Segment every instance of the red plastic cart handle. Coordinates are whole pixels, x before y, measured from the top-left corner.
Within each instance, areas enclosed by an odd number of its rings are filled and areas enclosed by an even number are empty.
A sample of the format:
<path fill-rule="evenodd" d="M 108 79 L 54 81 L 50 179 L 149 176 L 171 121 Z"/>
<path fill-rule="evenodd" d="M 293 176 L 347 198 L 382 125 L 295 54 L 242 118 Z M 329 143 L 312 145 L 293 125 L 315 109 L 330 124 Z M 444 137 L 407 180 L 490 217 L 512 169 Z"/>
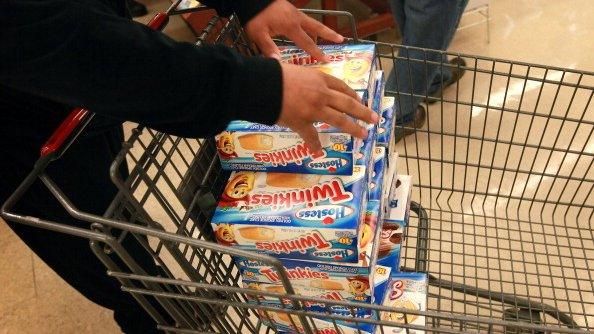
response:
<path fill-rule="evenodd" d="M 47 156 L 61 149 L 63 145 L 73 132 L 86 117 L 90 113 L 87 109 L 79 108 L 74 108 L 66 118 L 54 132 L 42 147 L 40 153 L 41 157 Z M 151 29 L 159 31 L 163 29 L 169 20 L 169 14 L 162 12 L 155 15 L 147 25 Z"/>
<path fill-rule="evenodd" d="M 54 132 L 45 144 L 41 147 L 41 156 L 44 157 L 53 153 L 59 150 L 67 139 L 69 138 L 71 134 L 78 126 L 85 117 L 89 114 L 88 110 L 81 108 L 76 108 L 70 112 L 70 113 L 67 117 Z"/>

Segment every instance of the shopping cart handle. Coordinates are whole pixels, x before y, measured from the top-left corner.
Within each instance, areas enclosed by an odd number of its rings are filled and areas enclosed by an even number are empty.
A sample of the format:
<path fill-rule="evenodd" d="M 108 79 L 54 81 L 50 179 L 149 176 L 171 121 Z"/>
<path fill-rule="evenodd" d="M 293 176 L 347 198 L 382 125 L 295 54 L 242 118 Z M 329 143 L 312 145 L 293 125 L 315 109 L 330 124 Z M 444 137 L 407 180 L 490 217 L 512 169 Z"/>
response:
<path fill-rule="evenodd" d="M 54 132 L 41 149 L 41 157 L 45 157 L 59 150 L 63 145 L 65 141 L 69 138 L 72 133 L 79 125 L 90 113 L 87 109 L 79 108 L 75 108 Z"/>
<path fill-rule="evenodd" d="M 165 27 L 168 22 L 169 18 L 168 14 L 164 12 L 159 12 L 161 13 L 158 13 L 151 19 L 147 25 L 150 28 L 154 30 L 160 31 Z"/>

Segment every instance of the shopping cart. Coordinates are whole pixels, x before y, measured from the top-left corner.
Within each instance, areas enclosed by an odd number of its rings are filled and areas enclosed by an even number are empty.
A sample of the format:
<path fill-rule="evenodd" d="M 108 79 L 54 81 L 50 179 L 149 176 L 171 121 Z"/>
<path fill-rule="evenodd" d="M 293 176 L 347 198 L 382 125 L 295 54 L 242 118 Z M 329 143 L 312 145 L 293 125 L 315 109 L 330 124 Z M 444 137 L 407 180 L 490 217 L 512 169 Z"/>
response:
<path fill-rule="evenodd" d="M 34 169 L 2 208 L 2 217 L 8 220 L 87 238 L 93 250 L 107 267 L 107 274 L 121 281 L 122 290 L 133 295 L 164 331 L 184 333 L 247 333 L 276 332 L 278 328 L 264 326 L 262 321 L 279 311 L 288 314 L 292 326 L 306 333 L 340 333 L 337 320 L 346 320 L 358 324 L 377 324 L 377 333 L 390 333 L 386 326 L 399 326 L 404 334 L 422 331 L 433 333 L 585 333 L 594 330 L 594 238 L 592 222 L 594 213 L 594 101 L 594 73 L 488 58 L 376 43 L 380 66 L 387 70 L 396 62 L 406 63 L 411 74 L 417 68 L 425 77 L 431 68 L 452 66 L 441 56 L 462 56 L 467 65 L 456 65 L 467 72 L 461 81 L 437 97 L 397 89 L 385 92 L 396 97 L 397 105 L 411 97 L 437 102 L 427 105 L 427 124 L 393 148 L 400 154 L 399 172 L 414 176 L 413 209 L 402 253 L 402 270 L 427 272 L 429 278 L 428 311 L 417 311 L 357 303 L 314 299 L 296 295 L 278 260 L 216 244 L 209 221 L 228 174 L 220 169 L 214 139 L 187 139 L 164 134 L 141 125 L 131 129 L 109 173 L 119 192 L 102 217 L 79 211 L 43 170 L 63 153 L 87 125 L 93 114 L 80 110 L 72 114 L 49 141 Z M 39 178 L 70 214 L 82 223 L 78 227 L 11 212 L 31 184 Z M 277 269 L 287 295 L 242 288 L 240 274 L 230 258 L 233 254 L 268 263 Z M 250 55 L 256 55 L 236 19 L 224 20 L 212 19 L 197 43 L 224 43 Z M 162 269 L 162 276 L 149 275 L 122 243 L 127 238 L 136 238 Z M 406 315 L 402 324 L 381 320 L 381 311 L 426 317 L 426 325 L 410 324 Z M 331 314 L 330 307 L 366 308 L 376 316 L 364 319 Z M 284 309 L 249 302 L 265 296 L 278 298 Z M 307 301 L 326 304 L 325 312 L 306 311 L 302 306 Z M 318 328 L 313 318 L 324 318 L 332 324 L 331 328 Z M 411 58 L 413 50 L 423 56 Z M 129 173 L 119 172 L 126 166 Z"/>

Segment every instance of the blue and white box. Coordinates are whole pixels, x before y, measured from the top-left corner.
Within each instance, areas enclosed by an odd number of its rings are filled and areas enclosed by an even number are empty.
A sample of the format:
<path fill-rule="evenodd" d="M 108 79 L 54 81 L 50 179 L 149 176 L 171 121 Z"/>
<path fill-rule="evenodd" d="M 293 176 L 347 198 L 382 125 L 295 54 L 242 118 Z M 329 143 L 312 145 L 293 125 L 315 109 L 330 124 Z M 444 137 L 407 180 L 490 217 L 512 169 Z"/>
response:
<path fill-rule="evenodd" d="M 217 241 L 221 244 L 282 258 L 299 259 L 326 262 L 344 262 L 357 263 L 359 259 L 358 249 L 360 228 L 360 223 L 363 217 L 367 195 L 367 172 L 365 166 L 355 166 L 351 176 L 332 176 L 328 175 L 238 172 L 232 173 L 220 199 L 212 220 L 212 225 Z"/>
<path fill-rule="evenodd" d="M 281 62 L 286 63 L 311 67 L 316 68 L 341 80 L 346 83 L 354 90 L 363 92 L 365 96 L 370 96 L 370 92 L 372 88 L 373 74 L 376 68 L 375 44 L 342 44 L 340 45 L 320 45 L 318 46 L 330 61 L 327 63 L 318 63 L 311 55 L 295 46 L 283 46 L 279 47 L 281 54 Z"/>
<path fill-rule="evenodd" d="M 380 121 L 378 125 L 377 134 L 377 144 L 381 146 L 388 146 L 393 139 L 394 125 L 394 101 L 395 101 L 394 97 L 383 97 L 381 105 L 381 114 Z"/>
<path fill-rule="evenodd" d="M 368 190 L 368 198 L 370 201 L 374 200 L 381 201 L 383 193 L 384 173 L 386 166 L 387 161 L 386 154 L 386 148 L 382 146 L 376 146 L 373 148 L 372 161 L 372 172 L 371 172 Z"/>
<path fill-rule="evenodd" d="M 317 129 L 322 147 L 322 154 L 312 152 L 306 145 L 302 138 L 295 132 L 288 128 L 275 125 L 270 126 L 244 121 L 231 121 L 225 131 L 215 136 L 217 150 L 223 169 L 236 171 L 240 170 L 314 174 L 351 175 L 353 166 L 353 149 L 354 141 L 351 135 L 320 121 L 314 125 Z"/>
<path fill-rule="evenodd" d="M 328 319 L 316 318 L 312 318 L 315 324 L 316 334 L 370 334 L 374 333 L 375 328 L 374 324 L 359 322 L 338 320 L 334 321 Z M 284 312 L 270 312 L 266 315 L 260 313 L 266 324 L 270 326 L 272 321 L 277 329 L 279 329 L 279 333 L 289 333 L 300 334 L 304 332 L 298 317 L 291 315 L 292 321 L 289 318 L 289 314 Z M 374 293 L 377 299 L 374 303 L 379 304 L 384 300 L 391 275 L 389 268 L 378 267 L 374 280 Z M 357 318 L 371 319 L 371 311 L 367 310 L 359 314 L 356 314 Z M 336 312 L 332 312 L 339 315 L 352 316 L 352 313 Z M 275 305 L 273 304 L 269 306 L 281 308 L 280 304 Z M 325 313 L 328 310 L 318 310 Z M 287 308 L 288 304 L 283 307 Z M 333 324 L 336 323 L 336 328 Z"/>
<path fill-rule="evenodd" d="M 384 298 L 382 305 L 386 306 L 414 311 L 427 311 L 427 276 L 423 273 L 403 273 L 392 273 Z M 421 326 L 426 326 L 425 316 L 409 313 L 382 311 L 380 315 L 380 320 L 388 321 L 396 324 L 393 326 L 383 326 L 381 329 L 377 328 L 375 333 L 392 334 L 409 333 L 420 334 L 424 334 L 425 330 L 413 329 L 407 329 L 397 326 L 397 324 L 405 324 Z"/>

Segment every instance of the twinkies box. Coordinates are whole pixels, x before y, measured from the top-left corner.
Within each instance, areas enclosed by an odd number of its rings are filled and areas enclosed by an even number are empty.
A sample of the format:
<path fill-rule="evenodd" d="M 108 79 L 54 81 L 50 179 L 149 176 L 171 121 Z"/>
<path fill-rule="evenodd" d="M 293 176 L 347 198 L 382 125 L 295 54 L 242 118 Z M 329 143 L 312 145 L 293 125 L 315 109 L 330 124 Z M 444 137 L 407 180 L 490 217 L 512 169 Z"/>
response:
<path fill-rule="evenodd" d="M 427 276 L 423 273 L 392 273 L 387 288 L 382 305 L 394 308 L 405 309 L 413 311 L 426 311 L 427 307 Z M 397 324 L 405 324 L 421 326 L 426 325 L 424 316 L 410 313 L 382 311 L 380 314 L 380 320 L 396 324 L 393 326 L 386 325 L 376 329 L 376 333 L 391 334 L 408 333 L 421 334 L 426 332 L 424 330 L 412 329 L 407 329 L 397 326 Z"/>
<path fill-rule="evenodd" d="M 381 115 L 379 124 L 377 126 L 377 144 L 380 146 L 389 146 L 391 141 L 394 137 L 393 132 L 394 134 L 394 101 L 395 101 L 394 97 L 383 97 L 381 104 Z"/>
<path fill-rule="evenodd" d="M 386 157 L 386 148 L 381 146 L 376 146 L 373 148 L 372 159 L 372 171 L 369 179 L 368 192 L 368 198 L 370 201 L 374 200 L 381 201 L 383 193 L 383 178 L 387 160 Z"/>
<path fill-rule="evenodd" d="M 362 139 L 356 138 L 354 144 L 354 157 L 355 165 L 365 166 L 367 170 L 367 179 L 370 180 L 373 168 L 373 149 L 375 141 L 377 129 L 374 127 L 369 129 L 369 134 L 366 139 Z"/>
<path fill-rule="evenodd" d="M 373 148 L 375 140 L 375 129 L 370 130 L 370 135 L 368 139 L 362 140 L 357 138 L 355 142 L 355 151 L 354 155 L 355 159 L 355 165 L 364 166 L 366 167 L 367 173 L 366 177 L 370 181 L 373 168 Z"/>
<path fill-rule="evenodd" d="M 281 52 L 281 62 L 312 67 L 337 78 L 348 84 L 354 90 L 363 92 L 362 96 L 365 98 L 371 96 L 371 87 L 372 76 L 376 68 L 375 44 L 344 44 L 340 45 L 320 45 L 318 46 L 329 59 L 329 63 L 319 63 L 311 55 L 295 46 L 283 46 L 279 47 Z"/>
<path fill-rule="evenodd" d="M 298 273 L 295 269 L 285 269 L 296 295 L 313 298 L 309 300 L 302 301 L 302 305 L 309 310 L 323 312 L 330 309 L 334 314 L 350 315 L 350 310 L 340 305 L 325 304 L 322 300 L 370 303 L 375 301 L 379 302 L 376 297 L 382 298 L 382 294 L 375 294 L 384 291 L 391 272 L 389 268 L 381 266 L 373 266 L 370 270 L 374 272 L 370 275 L 371 279 L 362 280 L 360 275 L 350 276 L 344 272 L 344 268 L 326 267 L 330 269 L 319 275 L 314 274 L 315 269 L 305 266 L 297 268 L 303 271 Z M 266 292 L 285 294 L 286 290 L 281 283 L 267 283 L 247 280 L 243 274 L 242 281 L 244 288 Z M 273 305 L 283 304 L 288 308 L 293 307 L 290 299 L 281 297 L 261 295 L 247 295 L 252 302 L 256 299 L 262 304 Z M 370 290 L 363 295 L 358 285 L 362 281 L 365 285 L 365 289 Z M 358 315 L 363 316 L 371 313 L 365 309 L 359 309 Z M 312 275 L 320 277 L 308 279 L 299 278 L 295 275 L 305 276 Z M 371 282 L 376 282 L 372 286 Z"/>
<path fill-rule="evenodd" d="M 375 313 L 367 309 L 363 312 L 353 313 L 336 312 L 330 309 L 317 310 L 313 309 L 314 311 L 323 312 L 331 312 L 338 315 L 353 317 L 354 321 L 342 320 L 333 320 L 326 318 L 310 318 L 316 326 L 311 326 L 314 333 L 323 334 L 339 333 L 350 334 L 369 334 L 374 333 L 375 325 L 370 323 L 359 322 L 354 318 L 365 319 L 376 319 Z M 260 315 L 266 325 L 278 329 L 280 333 L 298 333 L 300 334 L 304 332 L 303 327 L 297 316 L 284 312 L 275 312 L 271 311 L 263 312 L 259 309 Z M 374 293 L 377 298 L 374 304 L 380 304 L 385 298 L 391 274 L 387 268 L 387 274 L 380 274 L 381 269 L 374 277 L 373 283 L 374 287 Z M 288 302 L 284 305 L 278 304 L 271 304 L 264 301 L 259 303 L 276 308 L 293 308 Z"/>
<path fill-rule="evenodd" d="M 376 216 L 372 218 L 370 212 L 366 210 L 363 218 L 364 222 L 361 230 L 359 250 L 360 258 L 357 263 L 328 262 L 288 259 L 281 259 L 285 272 L 297 294 L 312 297 L 327 299 L 362 302 L 371 303 L 374 299 L 374 291 L 370 283 L 377 279 L 386 278 L 390 271 L 390 267 L 381 269 L 375 264 L 377 248 L 373 240 L 378 221 Z M 271 292 L 283 293 L 284 289 L 278 271 L 273 267 L 262 262 L 240 257 L 234 257 L 235 262 L 240 270 L 245 287 Z M 273 303 L 279 300 L 272 298 Z M 377 272 L 379 278 L 374 277 Z"/>
<path fill-rule="evenodd" d="M 215 136 L 216 145 L 222 168 L 226 170 L 240 170 L 316 174 L 351 175 L 353 165 L 353 137 L 349 134 L 342 131 L 325 123 L 319 122 L 314 125 L 317 129 L 322 147 L 322 154 L 316 154 L 310 151 L 300 136 L 288 128 L 275 125 L 270 126 L 244 121 L 231 121 L 225 131 Z"/>
<path fill-rule="evenodd" d="M 383 70 L 378 70 L 373 73 L 373 78 L 372 83 L 373 87 L 372 89 L 373 93 L 372 94 L 372 98 L 369 100 L 368 105 L 371 109 L 379 113 L 381 112 L 382 105 L 382 101 L 384 94 L 385 83 L 384 74 Z"/>
<path fill-rule="evenodd" d="M 363 211 L 362 206 L 367 195 L 367 174 L 365 166 L 354 166 L 352 175 L 346 176 L 245 172 L 236 172 L 232 173 L 221 197 L 212 219 L 212 225 L 215 236 L 220 244 L 237 247 L 242 249 L 266 254 L 281 258 L 300 259 L 330 262 L 334 261 L 356 263 L 359 259 L 358 249 L 359 227 Z"/>
<path fill-rule="evenodd" d="M 312 331 L 317 334 L 373 334 L 377 326 L 375 324 L 371 323 L 362 322 L 361 319 L 377 319 L 375 312 L 368 311 L 367 314 L 351 321 L 345 320 L 333 320 L 329 318 L 311 318 L 315 326 L 311 326 Z M 380 277 L 376 274 L 374 281 L 375 288 L 374 288 L 376 297 L 378 298 L 375 304 L 380 304 L 384 299 L 390 279 L 383 276 Z M 295 317 L 291 323 L 287 326 L 277 323 L 273 326 L 280 325 L 278 328 L 278 333 L 283 333 L 302 334 L 304 331 L 300 323 L 295 327 L 297 317 Z M 270 316 L 270 318 L 278 318 L 278 314 Z M 282 320 L 287 319 L 287 316 L 282 316 Z M 352 313 L 348 315 L 352 317 Z"/>
<path fill-rule="evenodd" d="M 354 164 L 353 153 L 353 137 L 325 123 L 315 123 L 322 146 L 322 152 L 319 156 L 308 150 L 300 136 L 286 127 L 270 126 L 243 121 L 232 121 L 226 130 L 215 137 L 217 149 L 223 169 L 235 171 L 241 170 L 275 172 L 315 174 L 350 175 Z M 315 67 L 322 71 L 333 75 L 347 83 L 350 87 L 358 91 L 367 105 L 371 106 L 377 98 L 374 93 L 376 75 L 374 75 L 376 65 L 374 44 L 359 44 L 357 45 L 326 45 L 321 47 L 331 61 L 323 64 L 317 62 L 305 52 L 295 47 L 281 47 L 281 56 L 282 62 Z"/>
<path fill-rule="evenodd" d="M 280 259 L 291 284 L 295 289 L 297 294 L 302 294 L 308 296 L 321 296 L 330 292 L 334 292 L 341 297 L 327 299 L 358 301 L 362 302 L 371 302 L 373 294 L 369 282 L 373 282 L 374 266 L 371 262 L 372 252 L 377 249 L 370 243 L 361 253 L 365 253 L 357 263 L 323 262 L 302 260 Z M 274 267 L 262 262 L 248 259 L 243 257 L 234 257 L 235 263 L 240 271 L 243 282 L 246 287 L 253 288 L 264 291 L 284 293 L 279 273 Z"/>

